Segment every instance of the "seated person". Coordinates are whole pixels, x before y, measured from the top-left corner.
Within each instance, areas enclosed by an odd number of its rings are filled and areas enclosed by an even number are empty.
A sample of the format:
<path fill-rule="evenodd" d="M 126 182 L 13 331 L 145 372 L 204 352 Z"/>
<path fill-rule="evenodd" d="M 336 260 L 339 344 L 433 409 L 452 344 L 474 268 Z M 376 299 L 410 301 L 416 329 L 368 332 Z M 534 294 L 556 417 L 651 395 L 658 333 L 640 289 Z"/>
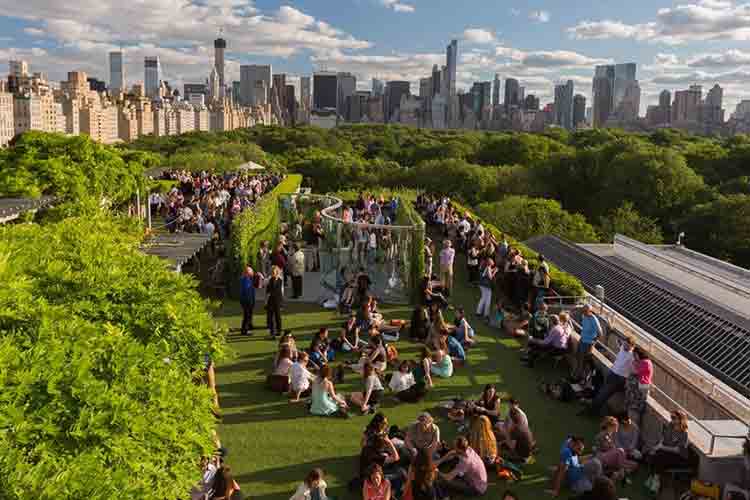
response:
<path fill-rule="evenodd" d="M 348 406 L 344 399 L 335 392 L 335 388 L 331 378 L 332 370 L 328 364 L 322 367 L 318 376 L 312 384 L 310 413 L 314 415 L 323 416 L 341 415 L 345 414 Z"/>
<path fill-rule="evenodd" d="M 356 287 L 356 303 L 361 304 L 365 303 L 366 299 L 369 295 L 369 291 L 372 281 L 366 272 L 364 267 L 360 267 L 359 272 L 355 279 Z"/>
<path fill-rule="evenodd" d="M 503 303 L 499 300 L 496 305 L 495 310 L 491 315 L 489 325 L 492 328 L 503 330 L 505 327 L 504 323 L 506 318 L 506 314 L 505 312 Z"/>
<path fill-rule="evenodd" d="M 269 374 L 267 381 L 272 391 L 277 392 L 284 393 L 289 390 L 289 380 L 290 370 L 293 365 L 294 364 L 290 358 L 290 352 L 288 347 L 284 346 L 280 351 L 277 364 L 270 376 Z"/>
<path fill-rule="evenodd" d="M 238 483 L 234 479 L 230 467 L 224 463 L 218 470 L 215 475 L 213 485 L 213 493 L 209 496 L 210 500 L 240 500 L 243 498 Z"/>
<path fill-rule="evenodd" d="M 361 444 L 362 448 L 373 442 L 376 437 L 388 437 L 388 418 L 382 413 L 376 413 L 366 427 L 363 433 Z"/>
<path fill-rule="evenodd" d="M 440 459 L 436 461 L 436 465 L 458 458 L 458 462 L 451 472 L 447 473 L 439 472 L 439 486 L 448 492 L 467 497 L 481 496 L 485 494 L 487 489 L 487 471 L 484 462 L 477 452 L 470 447 L 468 441 L 465 437 L 461 436 L 456 439 L 454 448 Z"/>
<path fill-rule="evenodd" d="M 615 434 L 615 445 L 625 451 L 627 458 L 635 463 L 642 458 L 642 454 L 640 450 L 640 432 L 638 427 L 633 421 L 629 414 L 625 413 L 621 417 L 619 426 Z"/>
<path fill-rule="evenodd" d="M 365 363 L 363 370 L 363 391 L 351 394 L 351 402 L 362 410 L 362 413 L 374 413 L 375 409 L 382 399 L 384 391 L 383 386 L 378 376 L 375 372 L 371 363 Z"/>
<path fill-rule="evenodd" d="M 323 364 L 333 361 L 335 358 L 335 349 L 330 344 L 328 328 L 322 326 L 317 333 L 313 337 L 311 344 L 311 355 L 315 350 L 315 345 L 318 344 L 318 349 L 323 355 Z M 313 360 L 318 364 L 317 360 Z"/>
<path fill-rule="evenodd" d="M 298 354 L 298 352 L 295 339 L 290 330 L 285 330 L 279 341 L 277 354 L 274 363 L 274 368 L 278 363 L 278 359 L 283 347 L 288 347 L 290 355 L 290 358 L 292 361 L 296 361 Z"/>
<path fill-rule="evenodd" d="M 315 468 L 307 475 L 304 481 L 300 484 L 290 500 L 327 500 L 328 498 L 326 492 L 327 485 L 324 479 L 324 473 L 320 468 Z"/>
<path fill-rule="evenodd" d="M 470 447 L 481 457 L 485 464 L 489 465 L 494 464 L 498 456 L 498 450 L 497 441 L 492 429 L 492 425 L 490 419 L 484 415 L 475 415 L 471 420 L 468 438 Z"/>
<path fill-rule="evenodd" d="M 627 470 L 634 470 L 635 466 L 628 461 L 624 450 L 616 446 L 615 437 L 619 427 L 619 423 L 615 417 L 607 416 L 602 421 L 600 425 L 600 432 L 596 435 L 594 447 L 596 452 L 596 456 L 599 460 L 607 473 L 617 480 L 623 479 Z"/>
<path fill-rule="evenodd" d="M 498 395 L 494 384 L 487 384 L 484 388 L 481 396 L 471 407 L 470 414 L 486 416 L 489 419 L 493 426 L 498 423 L 500 411 L 500 399 Z"/>
<path fill-rule="evenodd" d="M 308 360 L 308 353 L 302 352 L 299 356 L 297 362 L 293 364 L 289 371 L 290 387 L 290 391 L 293 397 L 289 402 L 299 402 L 301 397 L 308 397 L 310 394 L 310 384 L 315 379 L 315 375 L 310 372 L 307 368 Z"/>
<path fill-rule="evenodd" d="M 448 352 L 447 344 L 443 340 L 440 344 L 439 348 L 433 354 L 432 364 L 430 370 L 431 370 L 431 374 L 441 378 L 450 378 L 453 374 L 453 366 L 452 359 Z"/>
<path fill-rule="evenodd" d="M 511 408 L 509 415 L 510 426 L 507 429 L 507 438 L 501 442 L 502 456 L 511 462 L 518 463 L 526 463 L 536 449 L 536 443 L 527 423 L 520 412 L 517 408 Z"/>
<path fill-rule="evenodd" d="M 449 305 L 447 299 L 440 293 L 434 291 L 432 281 L 429 276 L 425 276 L 422 280 L 420 287 L 422 300 L 424 305 L 429 306 L 435 303 L 440 308 L 445 308 Z"/>
<path fill-rule="evenodd" d="M 409 468 L 407 476 L 407 481 L 410 486 L 413 500 L 441 500 L 446 497 L 437 486 L 438 470 L 431 455 L 422 450 L 417 453 L 417 456 Z"/>
<path fill-rule="evenodd" d="M 530 326 L 529 331 L 530 338 L 537 339 L 543 339 L 547 333 L 550 327 L 550 319 L 548 313 L 548 307 L 546 303 L 541 303 L 540 306 L 533 315 Z"/>
<path fill-rule="evenodd" d="M 532 316 L 526 303 L 522 303 L 519 315 L 515 321 L 508 325 L 511 336 L 518 337 L 524 337 L 528 336 L 528 332 Z"/>
<path fill-rule="evenodd" d="M 570 488 L 574 495 L 581 495 L 589 491 L 593 488 L 593 482 L 599 477 L 603 475 L 603 469 L 601 463 L 595 458 L 591 458 L 584 462 L 581 456 L 584 449 L 584 442 L 583 438 L 574 436 L 569 438 L 564 442 L 560 452 L 560 460 L 552 484 L 552 488 L 549 492 L 555 497 L 559 496 L 560 491 L 564 483 Z"/>
<path fill-rule="evenodd" d="M 465 315 L 465 311 L 463 307 L 456 309 L 455 328 L 454 335 L 459 342 L 465 347 L 470 347 L 476 342 L 474 329 L 470 326 Z"/>
<path fill-rule="evenodd" d="M 577 498 L 577 500 L 618 500 L 618 496 L 616 492 L 616 488 L 614 482 L 606 476 L 600 476 L 594 480 L 592 489 Z"/>
<path fill-rule="evenodd" d="M 428 452 L 432 455 L 437 451 L 441 444 L 439 427 L 435 424 L 431 415 L 427 412 L 421 412 L 416 421 L 407 428 L 405 443 L 407 449 L 414 458 L 419 450 L 424 450 Z"/>
<path fill-rule="evenodd" d="M 315 371 L 319 371 L 323 366 L 327 365 L 328 361 L 327 346 L 319 339 L 314 339 L 312 345 L 310 349 L 309 358 L 309 362 L 312 367 Z"/>
<path fill-rule="evenodd" d="M 549 316 L 549 321 L 551 328 L 543 340 L 532 338 L 528 338 L 528 352 L 521 360 L 526 362 L 529 367 L 533 367 L 536 360 L 541 356 L 545 354 L 556 355 L 562 355 L 567 354 L 568 348 L 569 334 L 560 322 L 559 316 L 553 314 Z"/>
<path fill-rule="evenodd" d="M 421 305 L 415 308 L 413 312 L 410 324 L 410 336 L 412 340 L 423 341 L 427 339 L 429 332 L 430 321 L 427 309 L 425 306 Z"/>
<path fill-rule="evenodd" d="M 351 313 L 349 319 L 343 323 L 339 337 L 331 342 L 331 346 L 336 350 L 346 352 L 358 351 L 367 344 L 364 340 L 360 339 L 359 333 L 360 331 L 355 313 Z"/>
<path fill-rule="evenodd" d="M 653 447 L 645 457 L 651 474 L 647 480 L 651 485 L 650 489 L 658 493 L 660 491 L 661 483 L 660 475 L 666 470 L 672 468 L 685 468 L 691 466 L 688 450 L 688 417 L 684 412 L 677 410 L 671 413 L 669 423 L 663 427 L 661 439 L 657 445 Z"/>
<path fill-rule="evenodd" d="M 412 372 L 415 383 L 409 389 L 397 393 L 396 396 L 400 401 L 414 403 L 419 401 L 426 395 L 428 390 L 433 386 L 430 372 L 431 364 L 431 352 L 425 347 L 423 347 L 418 361 Z"/>
<path fill-rule="evenodd" d="M 363 481 L 362 496 L 362 500 L 391 500 L 393 492 L 390 480 L 386 478 L 382 467 L 376 464 L 372 464 L 368 469 Z"/>
<path fill-rule="evenodd" d="M 378 373 L 384 373 L 387 368 L 387 353 L 381 336 L 379 335 L 371 335 L 369 341 L 368 345 L 364 350 L 360 359 L 357 363 L 349 365 L 351 369 L 358 373 L 362 373 L 365 364 L 369 362 Z"/>
<path fill-rule="evenodd" d="M 398 394 L 408 390 L 417 383 L 416 382 L 411 371 L 411 366 L 409 361 L 403 360 L 399 365 L 398 369 L 394 371 L 389 382 L 389 387 L 398 398 Z"/>
<path fill-rule="evenodd" d="M 441 340 L 444 341 L 447 346 L 449 355 L 455 360 L 462 362 L 466 360 L 466 355 L 464 347 L 460 341 L 453 336 L 448 335 L 447 331 L 444 331 L 441 336 Z"/>

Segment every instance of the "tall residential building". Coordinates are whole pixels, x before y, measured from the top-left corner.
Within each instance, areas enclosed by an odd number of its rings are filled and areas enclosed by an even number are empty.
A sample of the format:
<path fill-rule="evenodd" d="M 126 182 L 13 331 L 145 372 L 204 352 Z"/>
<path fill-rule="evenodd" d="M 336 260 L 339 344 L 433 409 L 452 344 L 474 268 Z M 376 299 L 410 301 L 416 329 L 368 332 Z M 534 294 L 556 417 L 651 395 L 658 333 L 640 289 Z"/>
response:
<path fill-rule="evenodd" d="M 23 78 L 29 76 L 29 69 L 28 62 L 24 60 L 9 60 L 9 75 L 18 78 Z"/>
<path fill-rule="evenodd" d="M 432 74 L 431 78 L 432 86 L 432 93 L 431 97 L 435 96 L 441 92 L 441 73 L 440 69 L 436 63 L 432 69 Z"/>
<path fill-rule="evenodd" d="M 214 57 L 215 65 L 218 77 L 219 94 L 218 98 L 223 99 L 225 96 L 226 83 L 225 80 L 225 63 L 224 54 L 227 44 L 225 40 L 221 38 L 219 38 L 214 41 Z"/>
<path fill-rule="evenodd" d="M 297 110 L 297 103 L 295 91 L 295 85 L 287 84 L 285 88 L 285 98 L 286 112 L 288 113 L 289 119 L 292 125 L 294 124 L 296 118 Z"/>
<path fill-rule="evenodd" d="M 221 93 L 220 80 L 217 68 L 213 66 L 210 73 L 209 77 L 208 86 L 208 97 L 213 100 L 217 102 L 221 102 Z M 165 129 L 165 133 L 161 135 L 168 135 L 168 129 Z M 164 113 L 166 120 L 166 109 Z"/>
<path fill-rule="evenodd" d="M 624 93 L 617 106 L 615 109 L 615 115 L 617 120 L 626 123 L 634 122 L 639 117 L 641 90 L 637 80 L 631 80 L 627 82 L 626 81 Z"/>
<path fill-rule="evenodd" d="M 580 94 L 576 94 L 573 99 L 573 128 L 578 128 L 586 123 L 586 97 Z"/>
<path fill-rule="evenodd" d="M 540 107 L 540 100 L 534 94 L 530 94 L 525 97 L 523 104 L 523 108 L 528 111 L 539 111 Z"/>
<path fill-rule="evenodd" d="M 706 125 L 710 127 L 720 125 L 724 123 L 723 96 L 723 88 L 717 84 L 711 88 L 707 94 L 701 109 L 701 121 Z"/>
<path fill-rule="evenodd" d="M 15 135 L 14 116 L 14 95 L 8 92 L 0 91 L 0 148 L 6 147 Z"/>
<path fill-rule="evenodd" d="M 267 93 L 272 87 L 272 69 L 271 65 L 242 65 L 240 68 L 240 101 L 242 105 L 249 106 L 261 106 L 271 102 Z M 256 91 L 265 87 L 265 93 Z M 256 85 L 259 81 L 264 82 L 262 86 Z"/>
<path fill-rule="evenodd" d="M 458 49 L 458 44 L 457 40 L 452 40 L 450 44 L 447 46 L 446 53 L 446 61 L 448 82 L 447 83 L 448 96 L 456 96 L 457 65 Z"/>
<path fill-rule="evenodd" d="M 595 73 L 592 88 L 593 112 L 593 127 L 603 127 L 606 123 L 613 110 L 613 100 L 615 73 L 615 67 L 612 65 L 601 65 L 595 67 Z"/>
<path fill-rule="evenodd" d="M 626 63 L 622 64 L 615 64 L 614 69 L 613 95 L 612 110 L 616 111 L 622 102 L 626 97 L 626 95 L 629 91 L 632 98 L 632 82 L 636 81 L 636 63 Z"/>
<path fill-rule="evenodd" d="M 272 94 L 273 95 L 272 102 L 277 104 L 282 112 L 287 108 L 286 103 L 286 74 L 274 74 L 272 78 L 273 79 Z"/>
<path fill-rule="evenodd" d="M 493 86 L 492 103 L 492 107 L 500 105 L 500 98 L 501 84 L 500 75 L 496 73 L 495 76 Z"/>
<path fill-rule="evenodd" d="M 687 90 L 676 91 L 674 95 L 674 101 L 672 107 L 672 123 L 698 122 L 700 117 L 700 109 L 702 93 L 702 88 L 699 86 L 692 86 Z"/>
<path fill-rule="evenodd" d="M 385 85 L 384 81 L 376 78 L 372 78 L 372 95 L 375 96 L 382 96 L 384 95 Z"/>
<path fill-rule="evenodd" d="M 234 104 L 240 104 L 240 97 L 241 85 L 240 81 L 232 81 L 232 88 L 231 97 Z"/>
<path fill-rule="evenodd" d="M 333 72 L 316 72 L 313 76 L 313 109 L 318 110 L 330 109 L 337 110 L 337 98 L 338 94 L 337 90 L 338 78 L 337 74 Z"/>
<path fill-rule="evenodd" d="M 123 53 L 120 51 L 114 51 L 109 53 L 109 66 L 110 72 L 109 85 L 109 89 L 112 95 L 114 95 L 125 91 L 125 77 L 123 61 Z"/>
<path fill-rule="evenodd" d="M 354 95 L 356 88 L 356 78 L 353 74 L 346 72 L 340 72 L 337 76 L 338 79 L 337 84 L 337 111 L 340 116 L 346 116 L 346 106 L 347 98 Z"/>
<path fill-rule="evenodd" d="M 474 82 L 471 92 L 472 100 L 472 105 L 471 107 L 477 119 L 480 120 L 485 110 L 491 107 L 492 89 L 492 81 L 487 81 L 483 82 Z"/>
<path fill-rule="evenodd" d="M 511 109 L 519 106 L 521 101 L 520 90 L 520 86 L 518 80 L 511 78 L 505 79 L 504 107 L 506 114 L 509 114 Z"/>
<path fill-rule="evenodd" d="M 406 81 L 390 81 L 386 83 L 385 94 L 385 121 L 389 122 L 394 119 L 394 113 L 400 106 L 402 96 L 410 96 L 410 83 Z"/>
<path fill-rule="evenodd" d="M 144 88 L 146 96 L 152 99 L 158 98 L 160 93 L 161 81 L 161 66 L 158 56 L 146 56 L 144 59 Z"/>
<path fill-rule="evenodd" d="M 419 97 L 421 101 L 423 111 L 424 110 L 431 110 L 431 104 L 433 93 L 433 88 L 432 77 L 425 78 L 420 78 L 419 83 Z"/>
<path fill-rule="evenodd" d="M 312 97 L 311 78 L 308 76 L 303 76 L 300 80 L 300 104 L 305 111 L 309 111 L 311 107 L 311 95 Z"/>
<path fill-rule="evenodd" d="M 573 114 L 574 96 L 574 84 L 572 80 L 568 80 L 565 84 L 555 85 L 554 99 L 555 123 L 567 130 L 573 130 L 574 126 Z"/>
<path fill-rule="evenodd" d="M 604 126 L 607 120 L 612 116 L 620 120 L 630 121 L 638 117 L 640 101 L 640 88 L 636 79 L 636 63 L 626 63 L 625 64 L 607 65 L 596 66 L 593 84 L 593 103 L 594 127 Z"/>

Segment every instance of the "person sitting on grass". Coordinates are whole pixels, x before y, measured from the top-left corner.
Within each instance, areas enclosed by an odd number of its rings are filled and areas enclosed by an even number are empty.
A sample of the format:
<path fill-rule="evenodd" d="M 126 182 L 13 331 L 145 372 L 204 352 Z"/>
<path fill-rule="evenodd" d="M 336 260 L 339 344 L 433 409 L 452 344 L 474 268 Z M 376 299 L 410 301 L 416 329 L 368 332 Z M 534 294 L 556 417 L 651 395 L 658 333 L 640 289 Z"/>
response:
<path fill-rule="evenodd" d="M 304 352 L 299 355 L 297 362 L 293 364 L 289 371 L 290 387 L 290 391 L 293 397 L 289 401 L 294 403 L 299 402 L 301 397 L 308 397 L 311 391 L 310 386 L 311 382 L 315 380 L 315 375 L 310 372 L 307 368 L 308 360 L 308 354 Z"/>
<path fill-rule="evenodd" d="M 439 345 L 439 348 L 433 354 L 432 364 L 430 370 L 431 370 L 431 374 L 441 378 L 450 378 L 453 374 L 453 364 L 451 356 L 449 354 L 446 342 L 442 341 Z"/>
<path fill-rule="evenodd" d="M 271 390 L 275 392 L 286 393 L 289 389 L 289 378 L 290 370 L 293 365 L 293 363 L 290 358 L 289 348 L 285 346 L 280 351 L 277 365 L 267 379 L 268 384 Z"/>
<path fill-rule="evenodd" d="M 628 463 L 626 454 L 624 450 L 616 446 L 615 437 L 618 430 L 619 424 L 616 418 L 611 416 L 606 416 L 600 424 L 600 432 L 596 435 L 595 440 L 596 457 L 597 457 L 608 474 L 611 474 L 614 479 L 619 480 L 624 479 L 626 471 L 630 469 L 636 469 L 633 464 Z"/>
<path fill-rule="evenodd" d="M 421 412 L 416 421 L 407 428 L 405 444 L 412 457 L 416 457 L 418 450 L 423 450 L 433 455 L 437 451 L 441 444 L 439 427 L 435 424 L 431 415 L 427 412 Z"/>
<path fill-rule="evenodd" d="M 322 469 L 316 468 L 309 472 L 304 481 L 300 484 L 290 500 L 327 500 L 328 498 L 326 492 L 327 485 L 324 479 L 324 473 Z"/>
<path fill-rule="evenodd" d="M 498 450 L 497 441 L 492 429 L 492 425 L 489 418 L 484 415 L 476 415 L 471 420 L 468 438 L 471 448 L 477 452 L 486 465 L 494 464 L 498 456 Z"/>
<path fill-rule="evenodd" d="M 528 349 L 526 355 L 521 358 L 529 367 L 533 367 L 536 360 L 544 354 L 548 354 L 554 356 L 567 354 L 568 348 L 569 334 L 561 325 L 559 316 L 554 314 L 549 316 L 549 323 L 552 327 L 542 341 L 532 337 L 528 339 Z"/>
<path fill-rule="evenodd" d="M 411 365 L 409 361 L 405 360 L 400 362 L 397 370 L 392 373 L 389 383 L 389 388 L 393 391 L 394 395 L 398 398 L 399 393 L 409 390 L 416 382 L 411 371 Z"/>
<path fill-rule="evenodd" d="M 377 465 L 382 468 L 386 478 L 396 483 L 394 486 L 401 486 L 403 470 L 399 467 L 400 456 L 396 447 L 392 440 L 385 434 L 375 436 L 365 444 L 360 453 L 359 462 L 360 480 L 363 481 L 367 478 L 367 472 L 372 465 Z"/>
<path fill-rule="evenodd" d="M 349 365 L 351 369 L 361 374 L 366 363 L 370 363 L 377 373 L 384 373 L 387 368 L 387 353 L 381 335 L 375 335 L 371 334 L 368 345 L 365 349 L 360 359 L 357 363 Z M 376 329 L 373 333 L 377 333 Z"/>
<path fill-rule="evenodd" d="M 472 414 L 486 416 L 490 421 L 493 426 L 498 423 L 500 412 L 500 399 L 494 384 L 487 384 L 484 388 L 480 398 L 474 402 L 472 409 Z"/>
<path fill-rule="evenodd" d="M 426 306 L 420 305 L 414 309 L 409 327 L 410 327 L 410 337 L 412 340 L 425 342 L 429 334 L 430 319 Z"/>
<path fill-rule="evenodd" d="M 506 315 L 503 302 L 499 300 L 496 304 L 495 309 L 490 318 L 489 326 L 498 330 L 503 331 L 505 327 L 504 323 L 505 321 Z"/>
<path fill-rule="evenodd" d="M 638 427 L 633 421 L 629 413 L 624 413 L 620 419 L 620 424 L 615 434 L 615 445 L 625 451 L 627 457 L 633 464 L 637 464 L 642 458 L 642 454 L 640 450 L 640 432 Z"/>
<path fill-rule="evenodd" d="M 433 461 L 432 455 L 424 450 L 419 450 L 415 459 L 409 468 L 407 479 L 413 500 L 442 500 L 446 497 L 437 486 L 438 470 Z"/>
<path fill-rule="evenodd" d="M 327 346 L 319 339 L 313 339 L 309 355 L 309 361 L 314 370 L 318 371 L 319 370 L 328 363 Z"/>
<path fill-rule="evenodd" d="M 418 360 L 412 372 L 414 384 L 406 390 L 396 393 L 396 397 L 403 402 L 415 403 L 422 399 L 433 385 L 431 377 L 431 352 L 425 347 L 423 347 Z"/>
<path fill-rule="evenodd" d="M 509 415 L 510 426 L 507 429 L 507 438 L 501 442 L 502 456 L 506 459 L 512 462 L 521 464 L 527 462 L 534 452 L 536 448 L 536 443 L 534 437 L 519 410 L 515 408 L 511 408 Z"/>
<path fill-rule="evenodd" d="M 361 447 L 363 448 L 374 441 L 376 437 L 388 437 L 388 419 L 383 413 L 379 412 L 374 415 L 364 430 L 361 442 Z"/>
<path fill-rule="evenodd" d="M 213 493 L 209 496 L 210 500 L 242 500 L 243 497 L 238 484 L 233 477 L 230 467 L 225 464 L 220 467 L 215 476 L 213 486 Z"/>
<path fill-rule="evenodd" d="M 538 309 L 533 313 L 529 331 L 529 335 L 530 339 L 535 339 L 540 340 L 544 338 L 550 328 L 550 317 L 548 314 L 548 307 L 546 303 L 541 303 Z"/>
<path fill-rule="evenodd" d="M 364 383 L 363 392 L 356 392 L 351 395 L 351 399 L 352 403 L 360 408 L 363 413 L 374 413 L 382 398 L 384 390 L 381 382 L 371 363 L 365 363 L 363 370 L 363 381 Z"/>
<path fill-rule="evenodd" d="M 290 330 L 285 330 L 279 341 L 277 353 L 276 357 L 274 361 L 274 368 L 278 365 L 280 355 L 284 347 L 289 348 L 290 358 L 292 361 L 296 361 L 298 356 L 298 352 L 295 339 Z"/>
<path fill-rule="evenodd" d="M 448 492 L 467 497 L 483 496 L 487 489 L 487 471 L 484 462 L 477 452 L 470 447 L 466 437 L 461 436 L 456 439 L 454 449 L 449 452 L 436 462 L 436 466 L 458 458 L 457 464 L 450 473 L 439 473 L 440 480 L 438 484 Z"/>
<path fill-rule="evenodd" d="M 575 495 L 581 495 L 589 491 L 593 488 L 593 482 L 603 474 L 603 469 L 601 464 L 597 458 L 590 458 L 584 462 L 582 455 L 584 448 L 584 440 L 580 437 L 574 436 L 567 439 L 562 446 L 560 453 L 560 461 L 557 467 L 552 483 L 552 489 L 548 491 L 554 497 L 558 497 L 563 484 L 566 484 Z"/>
<path fill-rule="evenodd" d="M 471 347 L 476 342 L 474 329 L 470 325 L 465 315 L 465 309 L 462 307 L 456 309 L 455 328 L 454 335 L 459 342 L 465 347 Z"/>
<path fill-rule="evenodd" d="M 448 352 L 452 359 L 458 362 L 464 362 L 466 359 L 466 353 L 463 345 L 456 337 L 449 335 L 445 329 L 441 335 L 441 346 L 443 345 L 447 346 Z"/>
<path fill-rule="evenodd" d="M 348 406 L 344 399 L 335 392 L 335 388 L 331 378 L 332 370 L 328 364 L 322 367 L 318 376 L 312 384 L 311 399 L 311 405 L 310 410 L 311 414 L 320 416 L 345 415 Z"/>
<path fill-rule="evenodd" d="M 333 361 L 335 358 L 335 350 L 330 344 L 329 333 L 328 328 L 322 326 L 316 334 L 313 337 L 311 344 L 311 353 L 314 349 L 314 346 L 317 341 L 319 344 L 319 351 L 323 354 L 325 358 L 324 363 Z"/>
<path fill-rule="evenodd" d="M 392 491 L 391 490 L 391 482 L 384 477 L 383 470 L 381 466 L 377 464 L 372 464 L 368 470 L 363 484 L 362 495 L 363 500 L 391 500 Z"/>

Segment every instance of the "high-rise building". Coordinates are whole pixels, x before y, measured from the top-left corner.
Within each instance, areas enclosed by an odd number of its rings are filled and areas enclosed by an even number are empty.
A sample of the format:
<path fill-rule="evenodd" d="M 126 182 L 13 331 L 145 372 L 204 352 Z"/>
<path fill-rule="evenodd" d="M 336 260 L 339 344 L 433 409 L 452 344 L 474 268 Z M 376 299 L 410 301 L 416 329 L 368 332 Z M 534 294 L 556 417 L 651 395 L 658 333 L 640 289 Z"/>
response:
<path fill-rule="evenodd" d="M 701 121 L 709 127 L 720 125 L 724 123 L 724 109 L 722 108 L 723 102 L 723 88 L 717 84 L 709 90 L 709 91 L 701 108 Z"/>
<path fill-rule="evenodd" d="M 337 93 L 338 78 L 337 74 L 333 72 L 316 72 L 313 76 L 313 109 L 318 110 L 333 110 L 337 109 L 337 103 L 338 91 Z"/>
<path fill-rule="evenodd" d="M 614 69 L 613 95 L 612 110 L 616 111 L 629 91 L 632 98 L 632 82 L 636 81 L 636 63 L 626 63 L 624 64 L 615 64 Z"/>
<path fill-rule="evenodd" d="M 18 78 L 23 78 L 29 76 L 29 69 L 28 62 L 24 60 L 9 60 L 9 75 Z"/>
<path fill-rule="evenodd" d="M 540 100 L 533 94 L 529 94 L 524 98 L 523 108 L 528 111 L 538 111 L 540 108 Z"/>
<path fill-rule="evenodd" d="M 158 56 L 146 56 L 144 59 L 144 88 L 146 96 L 153 99 L 158 98 L 161 84 L 161 68 L 159 58 Z"/>
<path fill-rule="evenodd" d="M 676 91 L 674 95 L 674 101 L 672 107 L 672 123 L 681 123 L 698 122 L 700 117 L 700 109 L 702 93 L 702 87 L 693 85 L 687 90 Z"/>
<path fill-rule="evenodd" d="M 450 44 L 447 46 L 446 53 L 446 62 L 448 82 L 447 81 L 448 96 L 455 96 L 456 94 L 457 65 L 458 49 L 458 44 L 457 40 L 452 40 Z"/>
<path fill-rule="evenodd" d="M 492 98 L 492 107 L 500 105 L 500 98 L 501 84 L 500 75 L 496 73 L 494 80 L 494 84 Z"/>
<path fill-rule="evenodd" d="M 190 95 L 199 94 L 206 96 L 208 92 L 206 84 L 200 83 L 202 84 L 190 83 L 185 83 L 183 86 L 183 94 L 185 99 L 189 99 Z"/>
<path fill-rule="evenodd" d="M 593 84 L 593 103 L 594 127 L 602 127 L 611 116 L 620 121 L 631 121 L 638 117 L 640 102 L 640 88 L 636 79 L 636 63 L 627 63 L 623 64 L 596 66 Z"/>
<path fill-rule="evenodd" d="M 94 77 L 88 77 L 87 80 L 90 90 L 97 92 L 106 92 L 107 87 L 105 82 Z"/>
<path fill-rule="evenodd" d="M 300 79 L 300 103 L 304 110 L 309 110 L 311 106 L 312 89 L 311 84 L 311 78 L 308 76 L 302 76 Z"/>
<path fill-rule="evenodd" d="M 472 100 L 472 104 L 471 108 L 479 121 L 482 117 L 484 110 L 491 107 L 492 89 L 492 81 L 487 81 L 483 82 L 474 82 L 471 92 Z"/>
<path fill-rule="evenodd" d="M 640 109 L 640 102 L 641 90 L 637 80 L 626 81 L 624 94 L 620 100 L 615 111 L 616 118 L 621 122 L 627 123 L 634 122 L 638 117 Z"/>
<path fill-rule="evenodd" d="M 432 97 L 438 94 L 440 94 L 441 90 L 441 71 L 437 64 L 434 64 L 432 70 L 432 74 L 431 78 L 432 82 Z"/>
<path fill-rule="evenodd" d="M 385 110 L 386 112 L 385 121 L 390 122 L 394 117 L 394 111 L 400 107 L 401 97 L 405 95 L 410 96 L 410 83 L 406 81 L 390 81 L 386 83 L 385 94 Z"/>
<path fill-rule="evenodd" d="M 288 114 L 291 124 L 294 124 L 296 117 L 297 108 L 297 104 L 295 92 L 295 85 L 287 84 L 285 88 L 285 101 L 286 111 Z"/>
<path fill-rule="evenodd" d="M 520 92 L 520 86 L 518 80 L 511 78 L 505 79 L 504 107 L 507 115 L 509 114 L 511 109 L 515 107 L 519 107 L 521 101 Z"/>
<path fill-rule="evenodd" d="M 372 95 L 375 96 L 383 96 L 384 94 L 385 86 L 384 81 L 373 77 L 372 82 Z"/>
<path fill-rule="evenodd" d="M 208 94 L 209 98 L 219 103 L 221 96 L 221 91 L 219 75 L 216 66 L 212 66 L 209 77 L 208 90 Z M 164 114 L 166 121 L 166 110 Z"/>
<path fill-rule="evenodd" d="M 586 97 L 580 94 L 576 94 L 573 99 L 573 127 L 577 128 L 586 123 Z"/>
<path fill-rule="evenodd" d="M 125 91 L 125 77 L 123 61 L 123 53 L 120 51 L 114 51 L 109 53 L 109 64 L 110 74 L 109 89 L 112 95 L 114 95 Z"/>
<path fill-rule="evenodd" d="M 615 68 L 613 65 L 601 65 L 595 67 L 595 73 L 592 88 L 593 112 L 593 127 L 603 127 L 607 121 L 613 109 L 613 96 L 614 90 Z"/>
<path fill-rule="evenodd" d="M 226 83 L 225 80 L 225 62 L 224 55 L 227 44 L 223 38 L 214 39 L 214 63 L 217 71 L 219 91 L 218 98 L 222 100 L 225 96 Z"/>
<path fill-rule="evenodd" d="M 269 95 L 266 93 L 271 89 L 272 79 L 272 69 L 271 65 L 242 65 L 240 68 L 240 101 L 243 106 L 253 106 L 264 105 L 269 102 Z M 262 81 L 265 85 L 258 87 L 257 81 Z M 256 92 L 256 90 L 265 87 L 265 92 Z"/>
<path fill-rule="evenodd" d="M 554 99 L 555 123 L 567 130 L 573 130 L 574 126 L 573 114 L 574 84 L 573 80 L 568 80 L 565 84 L 555 85 Z"/>
<path fill-rule="evenodd" d="M 233 103 L 238 104 L 240 103 L 241 83 L 240 81 L 232 81 L 232 91 L 231 95 Z"/>
<path fill-rule="evenodd" d="M 707 105 L 719 108 L 721 108 L 723 104 L 723 91 L 722 87 L 716 84 L 708 91 L 705 101 Z"/>
<path fill-rule="evenodd" d="M 274 74 L 272 78 L 273 78 L 273 83 L 272 92 L 273 98 L 272 102 L 276 102 L 282 111 L 282 112 L 287 109 L 286 100 L 286 74 Z"/>
<path fill-rule="evenodd" d="M 15 135 L 14 106 L 14 95 L 8 92 L 0 91 L 0 148 L 6 147 Z"/>
<path fill-rule="evenodd" d="M 423 110 L 431 109 L 431 104 L 433 93 L 433 88 L 432 77 L 428 77 L 426 78 L 420 78 L 419 83 L 419 97 L 421 101 Z"/>
<path fill-rule="evenodd" d="M 346 102 L 348 97 L 353 96 L 356 90 L 356 78 L 353 74 L 346 72 L 340 72 L 337 76 L 338 79 L 337 84 L 337 111 L 340 116 L 346 116 Z"/>

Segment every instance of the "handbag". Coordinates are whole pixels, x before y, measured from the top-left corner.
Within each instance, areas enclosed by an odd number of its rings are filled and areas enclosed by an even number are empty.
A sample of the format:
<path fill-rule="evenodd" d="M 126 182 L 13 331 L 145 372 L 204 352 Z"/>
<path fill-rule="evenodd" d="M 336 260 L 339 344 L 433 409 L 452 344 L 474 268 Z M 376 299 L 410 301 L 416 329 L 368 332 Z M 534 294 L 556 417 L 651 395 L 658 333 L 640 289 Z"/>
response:
<path fill-rule="evenodd" d="M 695 496 L 709 499 L 714 500 L 720 500 L 720 489 L 719 485 L 711 483 L 705 482 L 695 479 L 691 480 L 691 486 L 690 490 Z"/>

